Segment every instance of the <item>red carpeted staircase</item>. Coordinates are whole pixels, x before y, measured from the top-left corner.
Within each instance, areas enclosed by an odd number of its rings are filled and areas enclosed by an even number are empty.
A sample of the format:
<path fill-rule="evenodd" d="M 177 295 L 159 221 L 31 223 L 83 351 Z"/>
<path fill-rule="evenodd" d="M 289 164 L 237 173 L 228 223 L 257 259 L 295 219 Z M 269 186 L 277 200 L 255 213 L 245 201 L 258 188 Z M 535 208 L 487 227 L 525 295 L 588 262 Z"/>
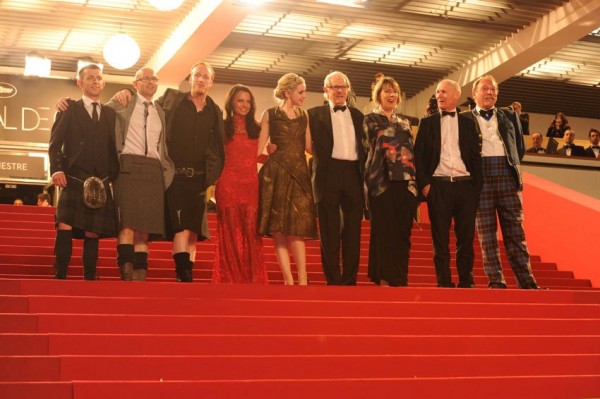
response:
<path fill-rule="evenodd" d="M 53 208 L 0 206 L 0 398 L 77 398 L 338 398 L 395 397 L 426 398 L 600 398 L 600 290 L 594 290 L 588 280 L 579 280 L 534 256 L 531 263 L 539 284 L 550 289 L 537 291 L 517 290 L 508 266 L 509 290 L 487 290 L 477 246 L 476 289 L 436 289 L 428 226 L 415 226 L 408 288 L 378 288 L 366 280 L 369 225 L 365 222 L 359 287 L 325 287 L 321 270 L 318 241 L 308 242 L 310 287 L 284 287 L 270 240 L 265 241 L 271 286 L 210 285 L 213 242 L 199 242 L 194 284 L 175 283 L 169 243 L 152 243 L 148 283 L 119 282 L 114 239 L 102 241 L 98 272 L 102 281 L 82 282 L 81 245 L 77 242 L 67 281 L 52 281 L 53 241 Z M 213 233 L 215 219 L 210 215 Z"/>

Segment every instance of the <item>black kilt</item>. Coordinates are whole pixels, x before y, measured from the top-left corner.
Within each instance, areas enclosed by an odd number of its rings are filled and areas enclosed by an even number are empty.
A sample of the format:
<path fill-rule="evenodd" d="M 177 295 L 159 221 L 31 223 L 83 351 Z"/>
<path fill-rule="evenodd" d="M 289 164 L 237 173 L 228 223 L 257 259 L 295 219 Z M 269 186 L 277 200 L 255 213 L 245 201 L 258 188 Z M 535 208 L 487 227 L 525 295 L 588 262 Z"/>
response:
<path fill-rule="evenodd" d="M 74 238 L 84 238 L 84 232 L 89 232 L 97 234 L 102 238 L 111 237 L 116 237 L 117 230 L 116 223 L 116 216 L 112 192 L 110 185 L 106 183 L 107 200 L 105 205 L 100 209 L 90 209 L 84 206 L 83 201 L 83 182 L 80 180 L 67 175 L 67 185 L 62 191 L 57 206 L 56 217 L 56 223 L 63 223 L 69 225 L 73 228 L 72 233 Z"/>
<path fill-rule="evenodd" d="M 176 174 L 171 185 L 166 192 L 166 202 L 168 219 L 166 225 L 167 229 L 167 237 L 172 240 L 174 234 L 183 230 L 190 230 L 197 234 L 200 241 L 208 237 L 203 232 L 202 228 L 205 209 L 205 204 L 204 175 L 189 177 Z"/>
<path fill-rule="evenodd" d="M 125 227 L 149 234 L 149 240 L 156 240 L 165 237 L 164 198 L 164 187 L 162 167 L 160 160 L 139 155 L 124 154 L 120 155 L 120 173 L 114 183 L 115 199 L 119 230 Z"/>

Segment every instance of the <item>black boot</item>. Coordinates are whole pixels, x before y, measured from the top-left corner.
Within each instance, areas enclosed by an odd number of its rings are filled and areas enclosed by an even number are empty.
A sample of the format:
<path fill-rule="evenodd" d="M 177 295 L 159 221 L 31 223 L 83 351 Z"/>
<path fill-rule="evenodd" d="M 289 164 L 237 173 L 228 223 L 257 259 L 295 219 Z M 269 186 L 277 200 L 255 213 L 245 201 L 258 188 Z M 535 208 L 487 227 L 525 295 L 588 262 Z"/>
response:
<path fill-rule="evenodd" d="M 118 253 L 117 261 L 119 268 L 121 279 L 124 281 L 132 281 L 133 266 L 134 258 L 134 244 L 118 244 L 117 247 L 117 255 Z"/>
<path fill-rule="evenodd" d="M 55 264 L 54 262 L 55 279 L 67 279 L 67 271 L 70 260 L 72 253 L 72 230 L 57 230 L 56 238 L 55 243 Z"/>
<path fill-rule="evenodd" d="M 86 237 L 84 238 L 82 258 L 84 271 L 84 280 L 97 280 L 96 269 L 98 257 L 99 238 Z"/>
<path fill-rule="evenodd" d="M 193 280 L 191 266 L 190 257 L 189 253 L 185 252 L 181 252 L 173 255 L 173 258 L 175 262 L 176 270 L 177 282 L 192 282 Z"/>
<path fill-rule="evenodd" d="M 134 252 L 133 272 L 132 277 L 133 281 L 145 281 L 147 276 L 148 262 L 147 263 L 148 256 L 148 252 Z"/>

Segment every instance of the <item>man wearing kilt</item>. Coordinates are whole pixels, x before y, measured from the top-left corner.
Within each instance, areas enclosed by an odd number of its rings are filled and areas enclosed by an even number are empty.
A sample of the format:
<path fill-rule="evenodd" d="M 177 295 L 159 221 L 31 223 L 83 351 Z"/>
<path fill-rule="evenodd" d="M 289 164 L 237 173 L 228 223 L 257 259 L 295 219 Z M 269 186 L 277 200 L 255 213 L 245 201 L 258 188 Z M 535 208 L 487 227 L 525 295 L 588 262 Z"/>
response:
<path fill-rule="evenodd" d="M 175 166 L 173 182 L 166 192 L 167 237 L 173 240 L 173 253 L 177 282 L 193 282 L 192 272 L 197 240 L 208 238 L 205 216 L 205 192 L 208 187 L 215 184 L 222 170 L 224 161 L 224 125 L 222 110 L 207 94 L 214 81 L 214 71 L 208 63 L 199 62 L 192 66 L 189 81 L 191 88 L 190 92 L 168 89 L 156 102 L 164 109 L 166 120 L 166 140 L 169 154 Z M 127 90 L 121 90 L 115 97 L 123 106 L 131 101 L 131 93 Z"/>
<path fill-rule="evenodd" d="M 502 270 L 497 232 L 497 220 L 499 220 L 509 263 L 516 278 L 519 288 L 528 289 L 535 289 L 539 288 L 533 275 L 523 225 L 522 191 L 523 187 L 520 171 L 520 160 L 524 157 L 525 149 L 522 129 L 518 116 L 514 111 L 495 107 L 498 93 L 498 85 L 493 76 L 485 75 L 475 80 L 472 93 L 476 103 L 476 108 L 463 114 L 476 121 L 482 144 L 483 188 L 480 196 L 476 219 L 476 226 L 480 243 L 482 249 L 484 270 L 489 280 L 488 288 L 508 288 Z"/>
<path fill-rule="evenodd" d="M 118 236 L 117 259 L 122 281 L 144 281 L 147 275 L 148 263 L 148 240 L 165 238 L 164 192 L 170 185 L 173 179 L 174 167 L 167 151 L 165 133 L 166 124 L 164 111 L 160 105 L 152 100 L 158 86 L 158 79 L 151 68 L 143 68 L 136 72 L 133 85 L 137 92 L 127 106 L 123 106 L 114 98 L 107 105 L 117 112 L 116 135 L 116 146 L 120 162 L 120 173 L 115 182 L 115 199 L 119 231 Z"/>
<path fill-rule="evenodd" d="M 58 113 L 52 128 L 49 145 L 50 172 L 52 176 L 53 184 L 63 189 L 57 205 L 56 219 L 57 231 L 55 246 L 55 279 L 66 279 L 68 266 L 72 252 L 72 238 L 84 238 L 82 259 L 84 270 L 84 280 L 95 280 L 98 254 L 98 241 L 100 237 L 114 237 L 116 233 L 116 223 L 114 203 L 109 185 L 117 176 L 119 169 L 114 133 L 116 117 L 114 110 L 101 106 L 98 99 L 105 85 L 100 68 L 96 65 L 91 64 L 82 68 L 78 73 L 77 85 L 81 88 L 83 95 L 79 101 L 68 100 L 69 106 L 66 111 Z M 84 194 L 84 182 L 89 185 Z"/>

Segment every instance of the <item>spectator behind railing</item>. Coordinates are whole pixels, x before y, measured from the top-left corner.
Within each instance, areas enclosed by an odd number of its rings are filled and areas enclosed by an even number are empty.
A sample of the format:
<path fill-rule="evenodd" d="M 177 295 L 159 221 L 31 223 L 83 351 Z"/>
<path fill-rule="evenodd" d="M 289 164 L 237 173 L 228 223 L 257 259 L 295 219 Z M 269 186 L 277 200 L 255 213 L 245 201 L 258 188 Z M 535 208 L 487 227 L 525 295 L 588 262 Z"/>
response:
<path fill-rule="evenodd" d="M 527 113 L 522 112 L 522 106 L 520 102 L 516 101 L 511 104 L 510 108 L 511 108 L 516 112 L 519 117 L 523 132 L 524 135 L 528 135 L 530 134 L 529 127 L 529 114 Z"/>
<path fill-rule="evenodd" d="M 526 150 L 526 153 L 542 154 L 546 154 L 546 150 L 542 147 L 543 138 L 541 133 L 539 132 L 534 132 L 531 136 L 532 146 Z"/>
<path fill-rule="evenodd" d="M 52 206 L 51 205 L 51 199 L 49 194 L 47 193 L 39 193 L 37 197 L 37 206 L 46 207 Z"/>
<path fill-rule="evenodd" d="M 570 157 L 571 156 L 585 156 L 585 152 L 584 147 L 574 144 L 575 136 L 575 132 L 571 129 L 567 129 L 564 133 L 563 141 L 564 143 L 562 148 L 557 151 L 557 155 L 566 156 Z"/>
<path fill-rule="evenodd" d="M 588 134 L 590 145 L 589 147 L 585 149 L 585 156 L 597 159 L 600 159 L 600 150 L 599 146 L 600 138 L 600 133 L 596 128 L 591 128 Z"/>
<path fill-rule="evenodd" d="M 563 112 L 558 112 L 549 127 L 547 131 L 546 137 L 563 138 L 565 131 L 571 128 L 566 117 Z"/>

